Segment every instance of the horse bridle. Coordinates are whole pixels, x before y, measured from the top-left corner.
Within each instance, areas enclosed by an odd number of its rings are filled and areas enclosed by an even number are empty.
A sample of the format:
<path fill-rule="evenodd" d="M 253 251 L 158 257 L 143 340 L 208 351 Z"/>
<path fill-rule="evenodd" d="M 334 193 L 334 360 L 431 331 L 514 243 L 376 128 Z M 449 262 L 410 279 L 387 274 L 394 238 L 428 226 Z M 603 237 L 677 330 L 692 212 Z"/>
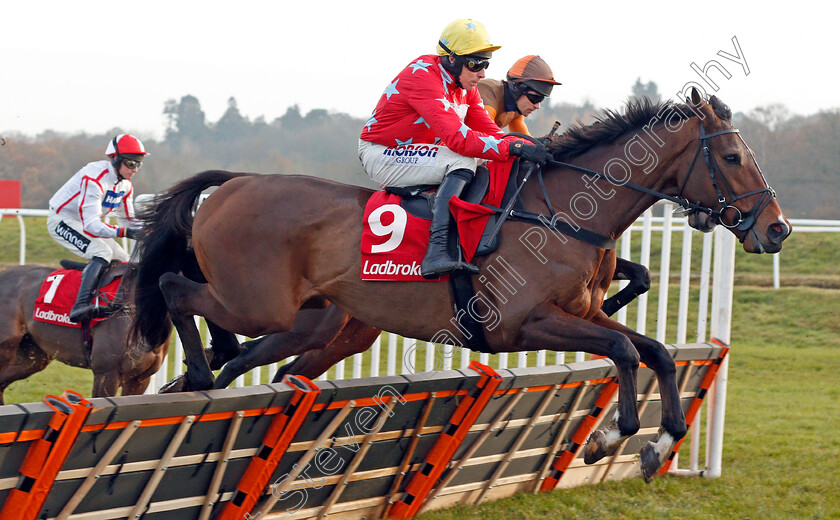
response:
<path fill-rule="evenodd" d="M 681 195 L 693 171 L 697 159 L 702 151 L 712 184 L 716 192 L 721 209 L 716 211 L 699 205 L 689 204 L 681 204 L 684 208 L 680 213 L 689 214 L 695 212 L 703 212 L 708 214 L 715 222 L 728 228 L 746 232 L 753 227 L 758 217 L 772 199 L 776 197 L 776 193 L 768 184 L 752 151 L 742 138 L 738 129 L 733 128 L 706 134 L 704 126 L 700 122 L 700 129 L 699 144 L 685 178 L 680 186 L 677 198 L 687 203 L 690 202 Z M 711 138 L 732 133 L 736 134 L 748 151 L 765 185 L 765 188 L 738 195 L 733 192 L 720 169 L 710 149 L 707 141 Z M 743 212 L 733 204 L 739 200 L 758 194 L 762 195 L 750 210 Z M 737 216 L 732 224 L 727 224 L 724 220 L 724 214 L 731 209 Z"/>
<path fill-rule="evenodd" d="M 729 228 L 744 232 L 742 236 L 751 230 L 760 214 L 776 195 L 775 191 L 769 186 L 752 151 L 742 138 L 738 129 L 732 128 L 707 134 L 701 122 L 699 144 L 677 195 L 673 196 L 629 182 L 619 183 L 606 174 L 565 162 L 548 159 L 547 164 L 564 167 L 583 173 L 607 180 L 616 185 L 622 186 L 670 201 L 681 206 L 675 213 L 686 215 L 697 213 L 706 213 L 717 223 Z M 708 143 L 709 138 L 735 133 L 748 151 L 764 183 L 765 188 L 738 195 L 734 193 L 713 156 Z M 693 171 L 697 160 L 702 151 L 711 181 L 717 195 L 721 208 L 716 210 L 698 203 L 693 203 L 683 196 L 683 192 Z M 743 212 L 733 205 L 736 201 L 758 194 L 762 195 L 751 209 Z M 732 224 L 728 224 L 722 219 L 727 211 L 734 211 L 737 216 Z M 547 192 L 542 182 L 541 172 L 538 172 L 544 195 L 549 208 L 553 211 Z"/>

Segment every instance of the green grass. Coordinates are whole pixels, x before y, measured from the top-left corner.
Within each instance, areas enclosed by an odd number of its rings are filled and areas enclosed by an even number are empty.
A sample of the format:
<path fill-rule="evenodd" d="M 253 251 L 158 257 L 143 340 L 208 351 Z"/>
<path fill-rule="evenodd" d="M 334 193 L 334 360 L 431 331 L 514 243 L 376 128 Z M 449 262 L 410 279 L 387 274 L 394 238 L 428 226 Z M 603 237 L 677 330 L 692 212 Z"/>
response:
<path fill-rule="evenodd" d="M 33 264 L 58 265 L 58 261 L 62 258 L 69 258 L 78 259 L 73 254 L 61 246 L 48 236 L 46 228 L 46 217 L 24 217 L 26 237 L 26 263 Z M 0 218 L 0 269 L 14 265 L 18 265 L 19 259 L 20 237 L 18 218 L 8 217 Z"/>
<path fill-rule="evenodd" d="M 532 496 L 524 494 L 478 506 L 462 506 L 418 516 L 422 520 L 491 519 L 519 520 L 592 518 L 708 520 L 729 519 L 840 519 L 840 381 L 840 284 L 840 264 L 836 261 L 840 235 L 802 233 L 789 238 L 782 256 L 782 289 L 768 288 L 772 279 L 772 257 L 737 253 L 731 351 L 722 477 L 713 479 L 667 476 L 646 484 L 639 479 L 585 486 Z M 14 385 L 6 392 L 7 402 L 39 401 L 46 393 L 59 393 L 68 387 L 89 395 L 91 381 L 90 372 L 54 363 L 46 371 Z M 17 222 L 5 218 L 0 224 L 0 266 L 17 263 Z M 37 227 L 27 218 L 30 247 L 28 262 L 55 264 L 62 255 L 38 237 Z M 668 342 L 674 341 L 677 291 L 669 292 Z M 649 311 L 656 310 L 658 291 L 654 286 L 649 294 Z M 655 239 L 652 249 L 652 272 L 658 268 L 659 255 Z M 656 329 L 655 319 L 648 318 L 647 331 L 652 335 Z M 696 317 L 696 285 L 689 314 Z M 630 307 L 628 323 L 635 324 L 634 306 Z M 692 321 L 687 334 L 690 342 L 696 333 Z M 672 258 L 672 271 L 676 277 L 678 257 Z M 699 250 L 694 257 L 694 272 L 699 266 Z M 381 361 L 384 373 L 386 359 L 384 348 Z M 352 376 L 349 361 L 344 374 Z M 422 367 L 424 358 L 419 354 L 417 364 Z M 510 365 L 516 366 L 515 356 L 510 356 Z M 702 241 L 695 236 L 694 246 Z"/>

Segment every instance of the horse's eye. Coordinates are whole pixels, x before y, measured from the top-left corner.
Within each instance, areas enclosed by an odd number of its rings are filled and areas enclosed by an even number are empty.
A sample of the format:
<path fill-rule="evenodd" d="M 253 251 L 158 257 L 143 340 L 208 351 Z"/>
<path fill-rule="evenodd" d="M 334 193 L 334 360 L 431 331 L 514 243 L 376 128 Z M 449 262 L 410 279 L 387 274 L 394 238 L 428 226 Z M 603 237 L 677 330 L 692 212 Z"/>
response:
<path fill-rule="evenodd" d="M 729 163 L 732 164 L 741 164 L 740 157 L 738 154 L 730 154 L 725 156 L 724 155 L 724 160 Z"/>

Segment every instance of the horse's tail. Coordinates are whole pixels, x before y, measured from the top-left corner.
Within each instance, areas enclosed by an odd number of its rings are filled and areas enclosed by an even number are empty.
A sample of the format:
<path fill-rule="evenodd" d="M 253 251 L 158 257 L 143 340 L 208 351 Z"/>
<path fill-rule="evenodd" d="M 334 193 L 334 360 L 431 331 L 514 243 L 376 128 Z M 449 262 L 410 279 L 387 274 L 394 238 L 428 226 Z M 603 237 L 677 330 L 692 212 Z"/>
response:
<path fill-rule="evenodd" d="M 227 172 L 214 170 L 201 173 L 178 183 L 165 192 L 156 196 L 152 205 L 138 214 L 138 220 L 142 221 L 147 234 L 138 244 L 133 254 L 137 267 L 134 299 L 135 305 L 134 319 L 128 337 L 128 341 L 144 350 L 151 350 L 166 341 L 171 326 L 165 301 L 159 286 L 159 279 L 165 272 L 181 272 L 194 254 L 189 248 L 194 210 L 202 191 L 222 184 L 234 178 L 253 174 Z"/>

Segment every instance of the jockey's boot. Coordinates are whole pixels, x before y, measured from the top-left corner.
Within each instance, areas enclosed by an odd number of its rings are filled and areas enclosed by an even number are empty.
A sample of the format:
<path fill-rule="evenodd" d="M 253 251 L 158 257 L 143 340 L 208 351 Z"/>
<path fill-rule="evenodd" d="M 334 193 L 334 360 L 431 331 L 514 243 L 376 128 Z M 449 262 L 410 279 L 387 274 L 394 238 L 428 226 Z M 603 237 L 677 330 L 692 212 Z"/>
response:
<path fill-rule="evenodd" d="M 70 322 L 77 323 L 92 318 L 96 312 L 97 308 L 93 300 L 98 287 L 99 282 L 109 263 L 105 259 L 98 257 L 93 257 L 81 273 L 81 283 L 76 302 L 70 311 L 69 318 Z"/>
<path fill-rule="evenodd" d="M 450 226 L 453 225 L 449 208 L 449 200 L 454 196 L 459 196 L 474 174 L 470 169 L 458 169 L 449 173 L 443 180 L 436 193 L 432 210 L 432 223 L 430 229 L 430 238 L 426 254 L 421 264 L 421 274 L 424 278 L 431 279 L 453 271 L 464 270 L 476 275 L 480 272 L 478 268 L 460 258 L 460 250 L 457 258 L 453 258 L 448 249 Z"/>

